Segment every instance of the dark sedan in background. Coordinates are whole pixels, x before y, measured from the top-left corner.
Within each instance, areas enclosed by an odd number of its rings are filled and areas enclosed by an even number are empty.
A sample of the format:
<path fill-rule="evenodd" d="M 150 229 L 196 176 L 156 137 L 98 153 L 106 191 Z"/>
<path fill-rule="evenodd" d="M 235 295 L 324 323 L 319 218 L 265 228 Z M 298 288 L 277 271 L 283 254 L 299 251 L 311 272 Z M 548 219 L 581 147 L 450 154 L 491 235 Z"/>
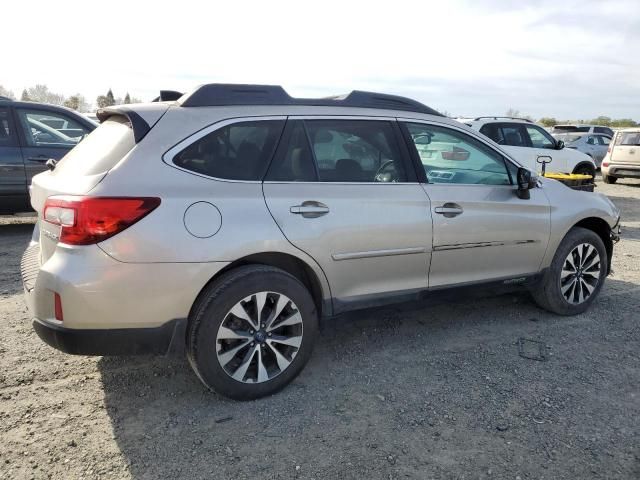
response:
<path fill-rule="evenodd" d="M 14 101 L 5 97 L 0 97 L 0 214 L 10 214 L 31 211 L 28 192 L 32 177 L 46 169 L 45 163 L 50 159 L 59 160 L 85 136 L 96 128 L 97 124 L 73 110 L 58 106 L 28 102 Z"/>

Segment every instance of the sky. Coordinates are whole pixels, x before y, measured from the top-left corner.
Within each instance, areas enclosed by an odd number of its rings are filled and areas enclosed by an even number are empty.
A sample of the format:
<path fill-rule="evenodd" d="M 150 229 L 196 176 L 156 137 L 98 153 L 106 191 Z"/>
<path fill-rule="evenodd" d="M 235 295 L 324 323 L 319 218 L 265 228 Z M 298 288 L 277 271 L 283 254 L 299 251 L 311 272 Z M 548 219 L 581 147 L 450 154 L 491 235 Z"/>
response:
<path fill-rule="evenodd" d="M 453 116 L 500 115 L 512 108 L 532 117 L 552 116 L 561 119 L 588 119 L 599 115 L 640 120 L 640 0 L 511 0 L 333 1 L 197 1 L 45 0 L 5 0 L 0 8 L 3 38 L 17 41 L 5 44 L 0 61 L 0 84 L 18 95 L 26 87 L 44 82 L 53 92 L 71 95 L 79 91 L 91 102 L 111 88 L 117 98 L 126 94 L 150 101 L 162 89 L 187 91 L 205 82 L 280 84 L 293 96 L 313 97 L 344 93 L 356 89 L 406 95 Z"/>

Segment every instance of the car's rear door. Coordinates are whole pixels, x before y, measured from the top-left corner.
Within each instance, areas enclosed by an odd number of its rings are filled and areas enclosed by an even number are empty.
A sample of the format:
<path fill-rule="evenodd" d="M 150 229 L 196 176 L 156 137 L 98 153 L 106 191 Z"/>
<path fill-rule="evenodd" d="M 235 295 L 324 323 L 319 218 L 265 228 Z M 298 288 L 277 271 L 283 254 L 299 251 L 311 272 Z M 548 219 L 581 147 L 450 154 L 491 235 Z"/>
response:
<path fill-rule="evenodd" d="M 290 117 L 277 153 L 264 182 L 264 194 L 267 206 L 281 230 L 292 244 L 314 258 L 324 271 L 330 285 L 336 311 L 348 309 L 350 305 L 374 304 L 389 295 L 418 291 L 426 288 L 432 237 L 429 200 L 416 178 L 407 156 L 407 151 L 394 119 L 387 118 L 341 117 Z"/>
<path fill-rule="evenodd" d="M 25 169 L 17 135 L 11 107 L 7 106 L 0 106 L 0 210 L 9 212 L 23 209 L 28 207 Z"/>
<path fill-rule="evenodd" d="M 21 135 L 22 152 L 26 173 L 26 183 L 30 186 L 33 176 L 46 170 L 45 162 L 49 159 L 59 160 L 67 154 L 86 134 L 90 133 L 93 129 L 68 115 L 58 112 L 34 107 L 32 108 L 16 108 L 16 112 Z"/>
<path fill-rule="evenodd" d="M 488 144 L 460 129 L 447 125 L 408 120 L 401 123 L 407 140 L 410 145 L 415 162 L 425 170 L 424 188 L 430 198 L 433 222 L 433 248 L 429 278 L 430 288 L 496 280 L 509 280 L 534 274 L 539 271 L 550 234 L 550 204 L 542 189 L 532 188 L 530 199 L 524 200 L 517 197 L 514 183 L 517 167 Z"/>

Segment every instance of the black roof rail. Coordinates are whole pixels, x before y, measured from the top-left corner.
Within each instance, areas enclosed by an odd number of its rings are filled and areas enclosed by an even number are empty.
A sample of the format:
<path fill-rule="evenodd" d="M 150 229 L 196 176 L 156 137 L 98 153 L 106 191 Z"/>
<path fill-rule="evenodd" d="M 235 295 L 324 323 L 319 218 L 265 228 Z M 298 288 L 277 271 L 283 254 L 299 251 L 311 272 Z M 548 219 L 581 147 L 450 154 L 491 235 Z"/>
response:
<path fill-rule="evenodd" d="M 184 93 L 176 91 L 170 90 L 161 90 L 160 95 L 152 100 L 152 102 L 174 101 L 179 99 L 183 94 Z"/>
<path fill-rule="evenodd" d="M 181 105 L 185 107 L 248 105 L 286 105 L 329 106 L 372 108 L 380 108 L 415 112 L 433 115 L 442 116 L 439 112 L 417 101 L 404 97 L 356 90 L 345 96 L 312 99 L 291 97 L 281 86 L 263 85 L 221 84 L 206 84 L 198 87 L 192 92 L 184 96 Z"/>
<path fill-rule="evenodd" d="M 474 118 L 474 122 L 483 119 L 492 119 L 496 120 L 503 119 L 508 119 L 525 121 L 530 123 L 534 123 L 531 119 L 518 117 L 502 116 L 482 116 Z"/>

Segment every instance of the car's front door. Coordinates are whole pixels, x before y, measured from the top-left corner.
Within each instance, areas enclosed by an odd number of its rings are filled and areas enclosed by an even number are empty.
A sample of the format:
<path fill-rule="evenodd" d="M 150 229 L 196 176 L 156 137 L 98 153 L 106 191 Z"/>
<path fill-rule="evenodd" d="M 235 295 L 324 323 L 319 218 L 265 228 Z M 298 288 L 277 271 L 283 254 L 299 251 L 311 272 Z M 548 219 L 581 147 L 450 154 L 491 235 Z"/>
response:
<path fill-rule="evenodd" d="M 531 145 L 535 152 L 536 159 L 542 156 L 546 156 L 551 158 L 551 162 L 547 164 L 546 171 L 553 172 L 561 172 L 568 173 L 573 169 L 569 167 L 568 158 L 564 151 L 556 149 L 556 141 L 551 135 L 542 128 L 536 125 L 530 124 L 526 124 L 525 129 Z"/>
<path fill-rule="evenodd" d="M 21 210 L 27 208 L 28 202 L 24 163 L 20 149 L 11 110 L 9 107 L 0 107 L 0 209 L 7 212 Z"/>
<path fill-rule="evenodd" d="M 17 107 L 16 111 L 22 134 L 22 154 L 26 171 L 26 183 L 30 186 L 32 177 L 46 169 L 45 163 L 50 158 L 59 160 L 87 134 L 92 130 L 70 117 L 58 112 L 54 112 L 32 108 L 26 109 Z"/>
<path fill-rule="evenodd" d="M 426 289 L 431 251 L 431 222 L 429 201 L 408 161 L 407 151 L 394 119 L 332 118 L 290 118 L 275 157 L 264 181 L 264 193 L 267 206 L 281 230 L 292 244 L 314 258 L 326 274 L 337 311 L 347 309 L 350 302 L 374 304 L 384 296 Z"/>
<path fill-rule="evenodd" d="M 525 200 L 516 197 L 514 182 L 517 167 L 498 152 L 478 138 L 452 126 L 423 123 L 408 120 L 402 123 L 405 137 L 413 148 L 414 160 L 426 171 L 424 187 L 431 201 L 433 224 L 433 248 L 429 278 L 430 287 L 450 286 L 485 281 L 520 278 L 538 272 L 547 246 L 550 232 L 550 208 L 548 200 L 542 189 L 531 189 L 531 199 Z"/>

